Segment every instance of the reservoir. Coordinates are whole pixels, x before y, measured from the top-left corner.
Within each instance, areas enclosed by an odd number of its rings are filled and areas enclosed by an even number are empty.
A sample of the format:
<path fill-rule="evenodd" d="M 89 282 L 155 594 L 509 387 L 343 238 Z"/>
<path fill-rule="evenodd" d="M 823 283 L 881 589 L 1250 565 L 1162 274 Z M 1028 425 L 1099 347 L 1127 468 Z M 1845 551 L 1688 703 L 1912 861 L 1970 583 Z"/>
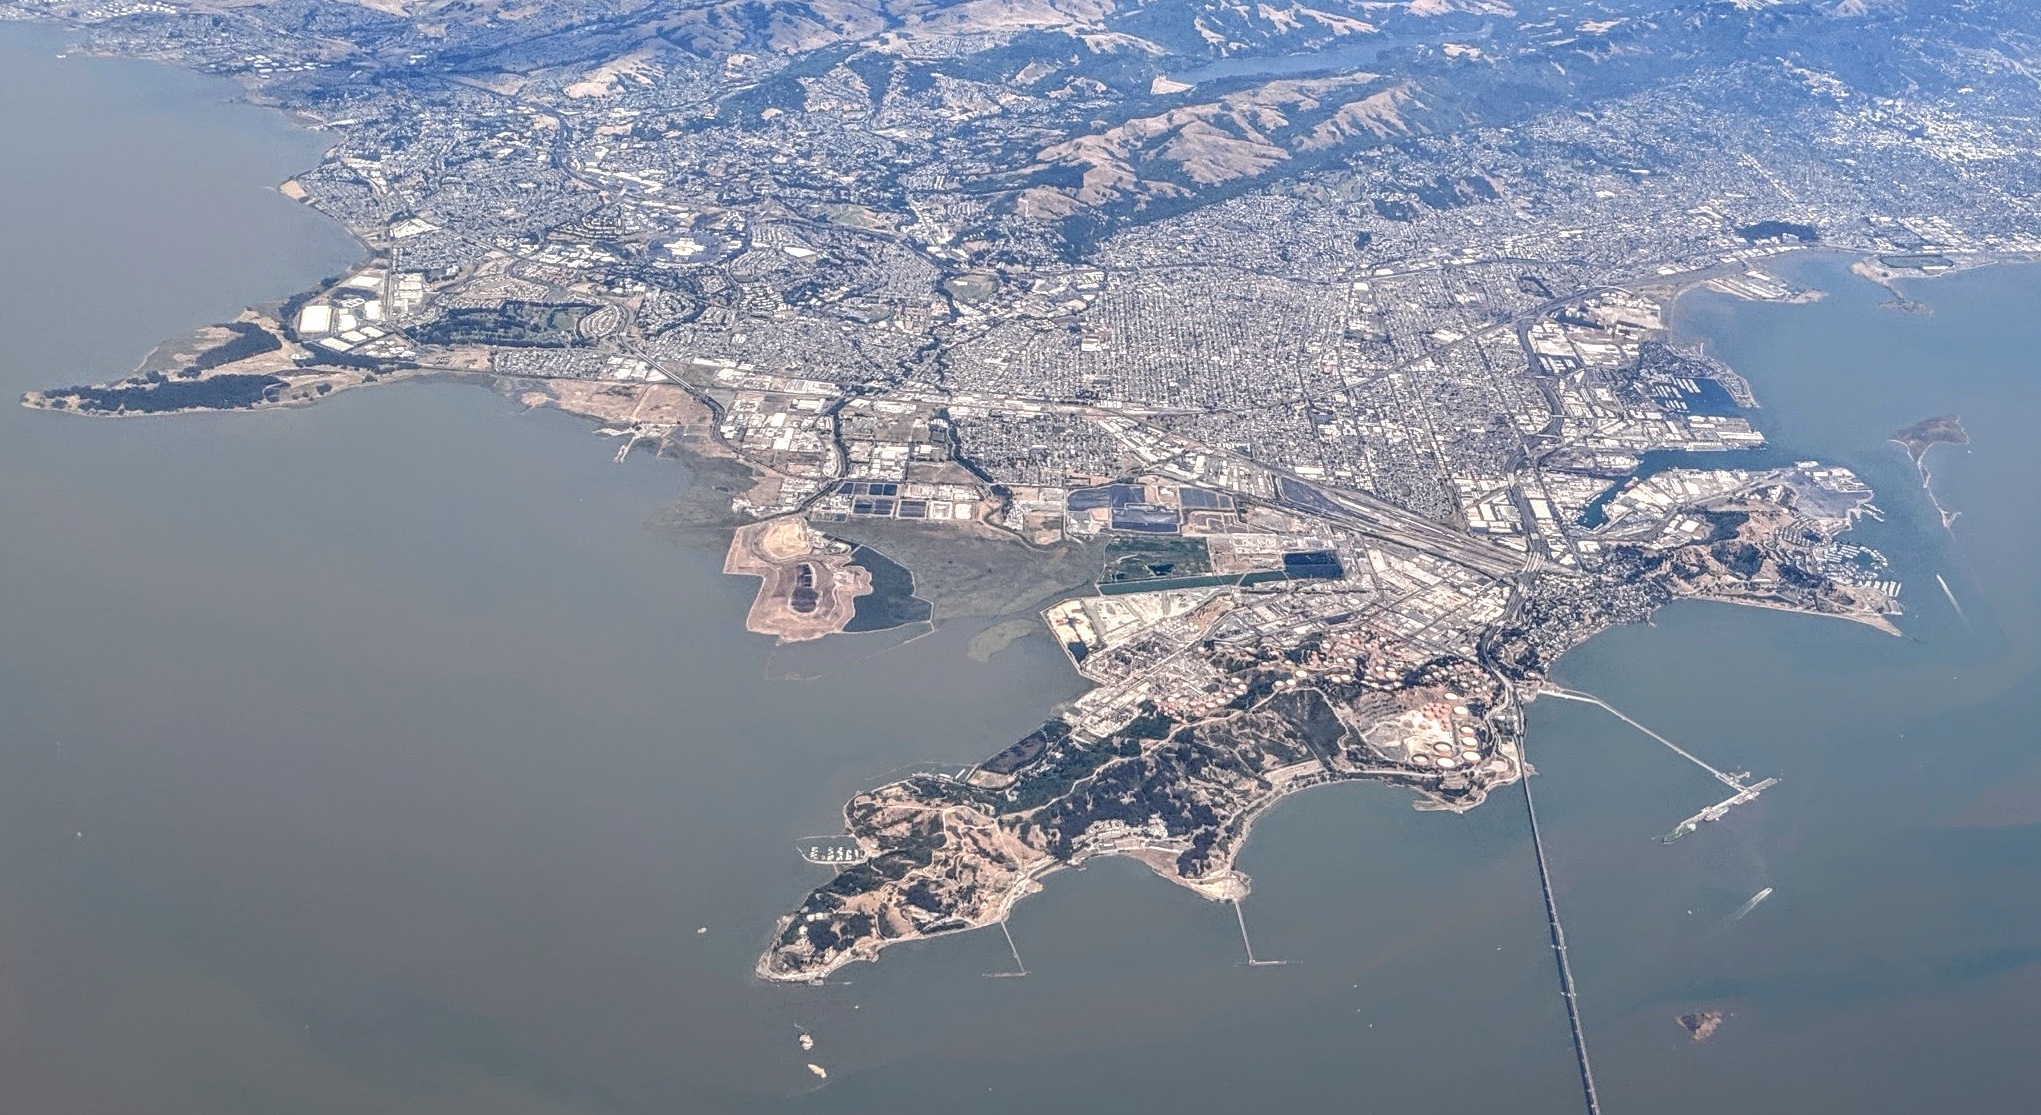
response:
<path fill-rule="evenodd" d="M 0 1089 L 10 1109 L 111 1115 L 773 1113 L 1308 1110 L 1577 1112 L 1581 1105 L 1523 813 L 1513 791 L 1462 817 L 1413 813 L 1406 795 L 1371 785 L 1313 790 L 1264 819 L 1241 861 L 1257 885 L 1242 912 L 1266 966 L 1247 968 L 1234 914 L 1117 860 L 1054 876 L 1011 924 L 1027 977 L 994 931 L 899 949 L 823 988 L 762 985 L 750 969 L 773 921 L 827 875 L 796 844 L 838 830 L 845 798 L 910 768 L 979 760 L 1028 732 L 1082 684 L 1040 632 L 981 662 L 965 651 L 986 621 L 960 621 L 885 653 L 781 650 L 742 629 L 753 586 L 650 524 L 691 482 L 682 463 L 614 453 L 585 423 L 460 384 L 409 384 L 350 393 L 307 410 L 94 421 L 0 406 Z M 1884 292 L 1810 259 L 1793 276 L 1832 295 L 1808 307 L 1687 299 L 1680 328 L 1750 378 L 1779 451 L 1845 463 L 1877 488 L 1886 519 L 1861 530 L 1907 584 L 1903 639 L 1844 623 L 1727 606 L 1682 605 L 1575 650 L 1557 673 L 1720 766 L 1783 779 L 1758 802 L 1670 847 L 1656 837 L 1720 795 L 1708 778 L 1593 706 L 1543 700 L 1530 710 L 1539 807 L 1605 1111 L 2009 1110 L 2041 1084 L 2026 1032 L 2041 985 L 2041 656 L 2041 437 L 2041 271 L 2006 267 L 1918 285 L 1931 317 L 1879 310 Z M 269 188 L 319 158 L 320 140 L 207 81 L 144 64 L 60 57 L 62 35 L 0 25 L 0 394 L 119 375 L 162 338 L 298 290 L 358 258 L 351 240 Z M 1943 412 L 1960 414 L 1974 441 L 1931 456 L 1941 501 L 1965 514 L 1945 533 L 1890 432 Z M 1711 1042 L 1692 1044 L 1674 1017 L 1701 1008 L 1728 1016 Z"/>

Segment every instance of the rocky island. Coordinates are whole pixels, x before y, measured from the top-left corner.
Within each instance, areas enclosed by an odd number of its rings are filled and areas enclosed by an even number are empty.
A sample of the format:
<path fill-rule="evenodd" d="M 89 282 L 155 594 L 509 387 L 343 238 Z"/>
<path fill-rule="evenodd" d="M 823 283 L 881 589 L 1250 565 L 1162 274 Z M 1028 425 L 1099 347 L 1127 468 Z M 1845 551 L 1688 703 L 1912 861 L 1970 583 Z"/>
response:
<path fill-rule="evenodd" d="M 1678 1016 L 1677 1021 L 1695 1043 L 1705 1042 L 1714 1036 L 1726 1019 L 1722 1011 L 1706 1010 L 1682 1014 Z"/>

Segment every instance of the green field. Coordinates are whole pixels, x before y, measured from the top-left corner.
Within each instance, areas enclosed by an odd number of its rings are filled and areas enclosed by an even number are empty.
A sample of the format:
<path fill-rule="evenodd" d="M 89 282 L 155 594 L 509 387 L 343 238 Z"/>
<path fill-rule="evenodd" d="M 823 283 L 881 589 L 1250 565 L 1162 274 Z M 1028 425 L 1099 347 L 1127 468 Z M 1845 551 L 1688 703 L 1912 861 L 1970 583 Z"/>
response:
<path fill-rule="evenodd" d="M 1122 584 L 1163 579 L 1201 576 L 1213 572 L 1209 551 L 1204 539 L 1172 537 L 1143 537 L 1115 536 L 1106 543 L 1101 584 Z"/>

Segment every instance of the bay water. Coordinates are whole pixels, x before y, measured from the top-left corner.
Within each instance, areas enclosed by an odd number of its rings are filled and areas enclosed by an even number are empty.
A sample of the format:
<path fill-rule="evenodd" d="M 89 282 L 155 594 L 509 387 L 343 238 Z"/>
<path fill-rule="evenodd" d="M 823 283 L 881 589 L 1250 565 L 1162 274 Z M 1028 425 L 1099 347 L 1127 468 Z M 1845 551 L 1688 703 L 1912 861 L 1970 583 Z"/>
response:
<path fill-rule="evenodd" d="M 1242 861 L 1257 887 L 1243 909 L 1258 955 L 1290 963 L 1248 969 L 1234 914 L 1115 860 L 1057 876 L 1013 918 L 1026 978 L 995 931 L 898 949 L 822 988 L 764 986 L 749 971 L 773 920 L 825 876 L 793 855 L 799 838 L 836 831 L 844 798 L 916 764 L 964 764 L 1016 739 L 1083 684 L 1039 634 L 980 664 L 965 654 L 973 623 L 789 682 L 789 654 L 741 628 L 752 585 L 646 525 L 690 481 L 683 465 L 637 455 L 618 465 L 585 423 L 463 385 L 371 388 L 296 411 L 99 421 L 0 407 L 0 1093 L 32 1112 L 724 1112 L 1298 1110 L 1576 1112 L 1580 1101 L 1520 799 L 1513 790 L 1465 817 L 1421 814 L 1380 786 L 1327 787 L 1289 802 L 1259 825 Z M 1817 259 L 1797 273 L 1833 296 L 1811 307 L 1683 300 L 1680 327 L 1752 378 L 1777 445 L 1854 467 L 1878 489 L 1886 520 L 1863 528 L 1907 584 L 1903 639 L 1836 621 L 1693 603 L 1598 638 L 1562 660 L 1560 681 L 1594 693 L 1719 765 L 1783 778 L 1762 800 L 1670 847 L 1654 838 L 1721 794 L 1707 777 L 1596 708 L 1543 700 L 1530 713 L 1536 791 L 1607 1111 L 1992 1109 L 2041 1085 L 2023 1010 L 2041 991 L 2041 687 L 2038 683 L 2041 272 L 2005 267 L 1920 285 L 1932 317 L 1879 310 L 1882 292 Z M 317 159 L 321 141 L 211 82 L 146 64 L 58 56 L 61 34 L 0 27 L 0 394 L 120 375 L 160 339 L 298 290 L 360 256 L 337 228 L 269 188 Z M 1944 532 L 1889 432 L 1947 411 L 1962 415 L 1975 444 L 1933 451 L 1938 492 L 1965 515 Z M 1710 1043 L 1692 1044 L 1673 1017 L 1701 1007 L 1730 1015 Z"/>

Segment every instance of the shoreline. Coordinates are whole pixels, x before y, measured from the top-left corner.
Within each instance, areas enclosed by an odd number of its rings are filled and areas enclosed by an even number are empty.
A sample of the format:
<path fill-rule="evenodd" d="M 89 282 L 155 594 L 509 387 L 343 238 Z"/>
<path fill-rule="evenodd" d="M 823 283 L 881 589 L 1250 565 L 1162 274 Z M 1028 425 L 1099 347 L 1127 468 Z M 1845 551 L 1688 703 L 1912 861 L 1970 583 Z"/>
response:
<path fill-rule="evenodd" d="M 862 952 L 854 947 L 834 956 L 817 970 L 793 974 L 771 974 L 764 970 L 772 948 L 761 955 L 757 966 L 759 977 L 776 982 L 804 982 L 822 978 L 849 963 L 875 958 L 889 945 L 980 929 L 1005 922 L 1020 899 L 1041 889 L 1041 880 L 1066 866 L 1076 866 L 1100 856 L 1122 855 L 1141 861 L 1163 877 L 1212 901 L 1237 900 L 1251 891 L 1251 880 L 1233 866 L 1261 817 L 1291 795 L 1313 787 L 1348 781 L 1379 781 L 1398 785 L 1398 779 L 1352 773 L 1276 789 L 1243 805 L 1227 826 L 1238 826 L 1224 853 L 1213 863 L 1214 870 L 1194 880 L 1158 868 L 1156 859 L 1174 849 L 1136 844 L 1083 851 L 1066 859 L 1047 858 L 1021 867 L 1013 882 L 997 895 L 987 915 L 968 924 L 920 936 L 877 941 Z M 486 382 L 507 395 L 521 384 L 536 385 L 527 396 L 561 391 L 552 381 L 480 369 L 421 369 L 415 374 L 396 372 L 354 382 L 319 395 L 260 402 L 244 407 L 189 407 L 152 411 L 116 411 L 103 413 L 71 411 L 89 417 L 137 417 L 154 414 L 180 414 L 208 410 L 263 410 L 305 406 L 330 395 L 381 382 L 445 379 L 480 385 Z M 1850 271 L 1899 295 L 1895 283 L 1905 276 L 1893 271 L 1883 280 L 1859 266 L 1875 256 L 1875 252 L 1809 246 L 1664 277 L 1672 292 L 1666 301 L 1669 336 L 1678 333 L 1673 324 L 1680 297 L 1733 270 L 1761 269 L 1771 262 L 1822 253 L 1857 258 Z M 672 428 L 657 436 L 655 443 L 662 454 L 670 446 L 688 461 L 726 460 L 758 484 L 772 473 L 727 447 L 711 427 L 707 442 L 690 444 Z M 721 515 L 705 515 L 698 521 L 679 524 L 690 530 L 707 530 L 724 539 L 728 551 L 748 523 L 767 524 L 789 516 L 802 517 L 802 508 L 753 521 L 726 508 Z M 1699 598 L 1813 615 L 1831 615 L 1860 622 L 1897 636 L 1901 630 L 1882 616 L 1816 612 L 1768 601 L 1710 596 Z M 1925 278 L 2012 262 L 2034 262 L 2031 255 L 2020 254 L 2003 256 L 1971 255 L 1944 271 L 1918 276 Z M 547 395 L 551 405 L 595 422 L 599 430 L 618 419 L 601 413 L 568 405 L 558 393 Z M 1411 785 L 1420 795 L 1413 807 L 1463 811 L 1479 804 L 1482 795 L 1473 800 L 1441 804 L 1421 787 Z M 374 261 L 385 256 L 349 226 L 309 200 L 302 201 L 342 228 Z M 262 102 L 242 88 L 240 102 L 278 112 L 297 125 L 311 119 L 303 114 Z M 67 410 L 30 401 L 48 397 L 44 392 L 25 393 L 22 404 L 32 409 Z M 675 381 L 669 386 L 699 403 L 703 398 L 696 387 Z M 775 939 L 800 915 L 798 911 L 777 921 L 772 934 Z M 1800 291 L 1789 298 L 1747 300 L 1795 303 L 1815 300 Z M 763 601 L 775 582 L 770 576 L 761 580 L 759 600 Z M 1528 771 L 1519 756 L 1514 777 L 1498 785 L 1522 779 Z M 624 446 L 625 453 L 641 439 L 634 429 L 626 429 L 633 436 Z M 611 386 L 600 381 L 571 380 L 566 382 Z M 1623 285 L 1649 287 L 1649 279 Z M 754 602 L 753 617 L 760 606 Z M 289 195 L 278 185 L 279 194 Z"/>
<path fill-rule="evenodd" d="M 1218 854 L 1206 859 L 1211 871 L 1192 879 L 1171 871 L 1171 858 L 1184 850 L 1174 842 L 1162 845 L 1114 833 L 1121 843 L 1077 849 L 1064 860 L 1050 859 L 1029 864 L 984 912 L 963 924 L 931 933 L 893 937 L 861 931 L 849 949 L 822 953 L 817 966 L 783 969 L 773 963 L 784 954 L 783 939 L 808 907 L 777 920 L 754 967 L 760 978 L 773 982 L 806 982 L 823 979 L 851 963 L 877 960 L 888 947 L 1004 924 L 1018 900 L 1041 889 L 1040 881 L 1065 866 L 1078 866 L 1096 857 L 1121 856 L 1141 862 L 1156 874 L 1210 901 L 1228 901 L 1250 894 L 1253 881 L 1236 867 L 1260 820 L 1290 796 L 1316 786 L 1353 781 L 1375 782 L 1417 790 L 1412 808 L 1464 812 L 1479 805 L 1495 787 L 1522 780 L 1532 773 L 1521 757 L 1527 731 L 1520 721 L 1513 727 L 1519 741 L 1509 778 L 1483 785 L 1477 797 L 1444 802 L 1411 781 L 1406 772 L 1378 771 L 1313 777 L 1301 784 L 1274 790 L 1243 803 L 1219 826 L 1232 834 Z M 1845 619 L 1896 636 L 1904 634 L 1886 615 L 1862 610 L 1820 611 L 1783 602 L 1704 593 L 1676 593 L 1673 599 L 1737 604 L 1802 615 Z M 1668 307 L 1689 290 L 1705 287 L 1721 269 L 1703 269 L 1666 284 Z M 1787 299 L 1740 299 L 1804 304 L 1820 301 L 1800 290 Z M 909 798 L 916 792 L 902 781 L 867 790 L 870 795 L 904 788 Z M 1520 704 L 1536 698 L 1518 691 L 1519 684 L 1505 682 Z M 984 820 L 998 828 L 1000 814 L 987 814 Z M 846 806 L 846 832 L 857 829 Z M 1735 468 L 1735 461 L 1725 460 L 1723 468 Z M 1024 829 L 1027 822 L 1017 819 L 1012 823 Z M 1540 667 L 1549 672 L 1556 660 Z"/>
<path fill-rule="evenodd" d="M 1119 856 L 1136 860 L 1167 881 L 1214 903 L 1240 899 L 1252 892 L 1252 879 L 1235 866 L 1260 820 L 1288 798 L 1309 789 L 1349 782 L 1379 782 L 1417 791 L 1412 808 L 1465 812 L 1480 801 L 1441 802 L 1422 787 L 1379 772 L 1323 778 L 1275 791 L 1249 804 L 1237 817 L 1238 832 L 1215 871 L 1193 880 L 1173 873 L 1155 857 L 1178 853 L 1183 849 L 1136 844 L 1081 852 L 1068 860 L 1043 859 L 1023 867 L 983 917 L 929 934 L 875 941 L 870 948 L 854 948 L 830 957 L 818 970 L 777 972 L 768 967 L 776 941 L 799 915 L 798 911 L 776 920 L 767 935 L 753 974 L 772 983 L 811 983 L 824 980 L 841 968 L 862 961 L 875 961 L 892 946 L 985 929 L 1008 922 L 1017 903 L 1043 889 L 1043 881 L 1060 870 L 1100 858 Z M 574 405 L 577 400 L 562 397 L 556 384 L 581 384 L 592 390 L 612 389 L 642 395 L 646 388 L 665 388 L 699 402 L 693 389 L 683 384 L 625 384 L 602 381 L 538 379 L 470 369 L 433 368 L 389 373 L 327 394 L 388 383 L 453 382 L 490 389 L 515 399 L 521 386 L 527 406 L 550 406 L 588 421 L 594 433 L 614 425 L 630 426 L 616 417 Z M 672 450 L 692 474 L 710 462 L 722 462 L 756 483 L 768 473 L 722 444 L 711 431 L 708 445 L 685 435 L 675 426 L 653 439 L 660 455 Z M 722 541 L 726 554 L 746 525 L 762 526 L 784 516 L 749 521 L 725 506 L 718 514 L 694 515 L 676 525 L 692 533 L 707 531 Z M 1773 602 L 1712 596 L 1687 597 L 1806 615 L 1826 615 L 1861 623 L 1895 636 L 1903 632 L 1882 616 L 1813 612 Z M 225 409 L 248 412 L 302 407 L 324 400 L 324 395 L 232 408 L 192 407 L 172 411 L 70 412 L 81 417 L 141 417 Z M 1671 301 L 1692 290 L 1705 288 L 1707 278 L 1695 274 L 1678 284 Z M 1521 765 L 1509 781 L 1519 781 L 1527 773 Z M 36 409 L 67 409 L 34 405 L 24 396 L 23 405 Z M 769 589 L 770 579 L 760 581 L 761 595 Z"/>
<path fill-rule="evenodd" d="M 1238 835 L 1231 841 L 1217 871 L 1194 879 L 1172 873 L 1154 857 L 1179 855 L 1181 848 L 1136 842 L 1107 848 L 1084 850 L 1063 861 L 1048 856 L 1022 869 L 985 918 L 935 932 L 895 938 L 866 938 L 870 945 L 833 954 L 814 971 L 779 972 L 768 967 L 781 937 L 800 915 L 798 910 L 778 918 L 761 941 L 761 951 L 754 965 L 755 977 L 773 984 L 821 984 L 840 969 L 861 962 L 877 962 L 886 950 L 987 929 L 1009 922 L 1017 903 L 1044 890 L 1043 879 L 1097 859 L 1126 858 L 1141 864 L 1161 879 L 1211 902 L 1237 901 L 1252 895 L 1252 877 L 1237 867 L 1258 824 L 1288 800 L 1314 790 L 1359 783 L 1415 791 L 1409 807 L 1418 812 L 1466 813 L 1485 804 L 1491 790 L 1518 783 L 1537 772 L 1519 758 L 1513 776 L 1483 787 L 1478 796 L 1462 801 L 1444 801 L 1414 782 L 1405 771 L 1377 770 L 1305 780 L 1270 792 L 1245 806 L 1237 815 Z M 1775 602 L 1697 595 L 1677 597 L 1671 602 L 1718 603 L 1754 607 L 1799 616 L 1840 619 L 1869 626 L 1887 635 L 1904 636 L 1904 632 L 1882 615 L 1859 615 L 1810 611 Z M 1517 697 L 1524 707 L 1536 701 L 1539 694 L 1534 690 Z M 897 780 L 866 792 L 876 792 L 905 782 Z M 846 812 L 846 832 L 853 827 Z M 1528 725 L 1519 730 L 1527 741 Z"/>
<path fill-rule="evenodd" d="M 817 969 L 787 972 L 770 969 L 777 942 L 800 915 L 799 910 L 779 917 L 764 937 L 753 975 L 773 984 L 821 984 L 840 969 L 861 962 L 877 962 L 887 950 L 987 929 L 1007 923 L 1019 902 L 1044 890 L 1043 881 L 1064 870 L 1080 868 L 1094 860 L 1121 858 L 1133 860 L 1164 881 L 1214 903 L 1236 902 L 1252 895 L 1253 877 L 1237 867 L 1257 824 L 1291 799 L 1312 791 L 1350 785 L 1378 785 L 1386 789 L 1415 791 L 1409 806 L 1415 811 L 1465 813 L 1485 804 L 1489 790 L 1511 785 L 1534 772 L 1518 759 L 1513 776 L 1482 788 L 1476 795 L 1461 801 L 1446 801 L 1418 783 L 1406 770 L 1376 769 L 1347 774 L 1300 778 L 1248 803 L 1237 816 L 1238 831 L 1212 872 L 1194 879 L 1175 874 L 1168 866 L 1184 848 L 1136 841 L 1108 847 L 1082 849 L 1065 861 L 1048 855 L 1022 868 L 985 917 L 929 933 L 893 938 L 866 938 L 870 946 L 834 953 Z M 904 779 L 872 788 L 871 794 L 904 783 Z M 846 811 L 845 829 L 853 828 Z"/>

